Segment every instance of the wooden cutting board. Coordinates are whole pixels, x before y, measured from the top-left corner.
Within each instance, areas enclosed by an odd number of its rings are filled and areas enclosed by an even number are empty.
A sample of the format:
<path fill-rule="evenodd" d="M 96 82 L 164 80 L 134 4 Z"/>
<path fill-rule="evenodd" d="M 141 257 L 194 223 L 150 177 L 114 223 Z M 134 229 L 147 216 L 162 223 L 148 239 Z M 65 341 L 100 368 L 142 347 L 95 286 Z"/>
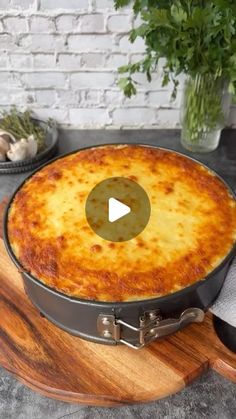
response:
<path fill-rule="evenodd" d="M 39 313 L 25 295 L 21 277 L 6 253 L 2 238 L 0 238 L 0 365 L 13 374 L 26 385 L 46 396 L 69 402 L 75 402 L 97 406 L 115 406 L 131 403 L 153 401 L 179 391 L 207 370 L 211 368 L 228 378 L 236 382 L 236 355 L 227 350 L 218 339 L 213 329 L 211 314 L 207 315 L 204 323 L 191 325 L 184 330 L 164 340 L 155 342 L 146 348 L 138 351 L 122 346 L 112 347 L 91 343 L 72 336 L 54 326 L 47 320 L 41 317 Z M 0 218 L 1 220 L 4 204 L 0 204 Z"/>

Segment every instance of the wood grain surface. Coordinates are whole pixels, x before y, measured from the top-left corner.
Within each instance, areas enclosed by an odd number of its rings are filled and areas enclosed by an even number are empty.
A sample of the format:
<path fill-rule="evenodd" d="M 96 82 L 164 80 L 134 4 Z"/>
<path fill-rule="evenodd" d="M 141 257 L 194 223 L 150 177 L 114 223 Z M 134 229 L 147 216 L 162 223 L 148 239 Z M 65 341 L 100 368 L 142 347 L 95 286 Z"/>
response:
<path fill-rule="evenodd" d="M 202 324 L 193 324 L 182 331 L 164 340 L 156 342 L 138 352 L 124 346 L 111 347 L 88 342 L 72 336 L 54 326 L 47 320 L 41 317 L 40 313 L 34 307 L 25 294 L 21 276 L 7 255 L 2 238 L 0 239 L 0 365 L 13 374 L 26 385 L 46 396 L 65 401 L 97 406 L 116 406 L 132 403 L 146 402 L 159 399 L 179 391 L 208 369 L 212 368 L 227 378 L 236 382 L 236 355 L 229 351 L 218 339 L 213 328 L 211 315 L 209 313 Z M 6 200 L 0 206 L 0 219 L 1 219 Z"/>

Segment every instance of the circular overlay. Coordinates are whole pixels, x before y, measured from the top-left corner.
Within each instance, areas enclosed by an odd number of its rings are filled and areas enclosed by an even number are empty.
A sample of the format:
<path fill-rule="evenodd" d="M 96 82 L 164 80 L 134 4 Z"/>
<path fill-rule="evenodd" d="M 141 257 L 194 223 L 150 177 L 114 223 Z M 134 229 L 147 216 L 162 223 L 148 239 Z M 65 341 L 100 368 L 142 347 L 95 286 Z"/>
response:
<path fill-rule="evenodd" d="M 132 239 L 141 233 L 145 228 L 149 222 L 151 211 L 151 205 L 147 194 L 141 186 L 135 182 L 127 178 L 119 177 L 114 177 L 105 180 L 95 186 L 88 196 L 86 203 L 86 214 L 87 220 L 90 226 L 95 233 L 105 240 L 115 242 L 124 242 Z"/>

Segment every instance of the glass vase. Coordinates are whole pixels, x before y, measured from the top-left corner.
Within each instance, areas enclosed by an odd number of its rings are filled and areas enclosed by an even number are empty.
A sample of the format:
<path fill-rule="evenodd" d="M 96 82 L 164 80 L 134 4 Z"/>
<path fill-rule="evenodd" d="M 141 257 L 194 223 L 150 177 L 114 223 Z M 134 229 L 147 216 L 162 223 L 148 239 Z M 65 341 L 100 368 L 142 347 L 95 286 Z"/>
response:
<path fill-rule="evenodd" d="M 228 84 L 223 78 L 216 78 L 210 75 L 207 74 L 203 75 L 198 75 L 194 78 L 188 77 L 185 83 L 181 108 L 181 123 L 182 127 L 181 140 L 183 147 L 193 152 L 205 153 L 213 151 L 218 147 L 222 130 L 226 123 L 229 113 L 231 101 L 231 96 L 228 92 Z"/>

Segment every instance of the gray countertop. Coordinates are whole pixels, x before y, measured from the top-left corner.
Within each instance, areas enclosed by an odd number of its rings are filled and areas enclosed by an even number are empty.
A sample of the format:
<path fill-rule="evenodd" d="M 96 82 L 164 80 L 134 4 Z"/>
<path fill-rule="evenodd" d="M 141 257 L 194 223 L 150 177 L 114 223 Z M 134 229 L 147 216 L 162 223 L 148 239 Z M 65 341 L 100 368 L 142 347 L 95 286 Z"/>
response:
<path fill-rule="evenodd" d="M 182 419 L 186 418 L 197 419 L 205 418 L 212 419 L 236 419 L 236 385 L 210 371 L 181 392 L 175 395 L 157 402 L 113 409 L 95 408 L 60 402 L 46 398 L 35 393 L 21 384 L 4 370 L 0 368 L 0 419 L 43 419 L 76 418 L 97 419 L 104 418 L 109 419 L 122 418 L 151 418 Z M 158 145 L 191 154 L 183 150 L 179 143 L 179 130 L 139 130 L 109 131 L 85 130 L 79 131 L 68 130 L 60 132 L 60 154 L 82 147 L 103 143 L 133 142 Z M 193 156 L 217 171 L 236 190 L 236 132 L 232 130 L 227 130 L 223 132 L 220 146 L 217 150 L 209 154 Z M 5 196 L 11 194 L 17 186 L 28 174 L 21 175 L 0 175 L 0 200 Z"/>

